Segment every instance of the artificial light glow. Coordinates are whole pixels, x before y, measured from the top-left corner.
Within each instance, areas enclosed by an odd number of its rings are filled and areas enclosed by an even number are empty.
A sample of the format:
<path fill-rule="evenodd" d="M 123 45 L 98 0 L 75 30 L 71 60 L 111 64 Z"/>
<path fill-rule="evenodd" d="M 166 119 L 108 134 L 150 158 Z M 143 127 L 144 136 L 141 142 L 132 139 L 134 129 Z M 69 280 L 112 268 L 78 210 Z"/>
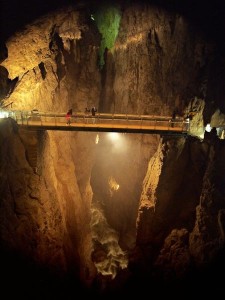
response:
<path fill-rule="evenodd" d="M 0 118 L 8 118 L 8 114 L 9 116 L 8 112 L 1 111 L 0 114 Z"/>
<path fill-rule="evenodd" d="M 120 134 L 116 132 L 113 132 L 109 133 L 109 138 L 113 141 L 114 141 L 118 140 L 120 135 L 118 135 Z"/>
<path fill-rule="evenodd" d="M 205 129 L 207 132 L 211 132 L 212 128 L 211 128 L 210 124 L 207 124 L 205 128 Z"/>
<path fill-rule="evenodd" d="M 95 144 L 97 144 L 99 143 L 99 134 L 96 135 Z"/>
<path fill-rule="evenodd" d="M 121 153 L 127 150 L 127 143 L 126 138 L 123 134 L 116 132 L 111 132 L 107 134 L 107 136 L 111 143 L 111 150 L 113 155 L 116 153 Z"/>
<path fill-rule="evenodd" d="M 91 14 L 91 19 L 94 20 L 95 20 L 94 17 L 95 16 Z"/>

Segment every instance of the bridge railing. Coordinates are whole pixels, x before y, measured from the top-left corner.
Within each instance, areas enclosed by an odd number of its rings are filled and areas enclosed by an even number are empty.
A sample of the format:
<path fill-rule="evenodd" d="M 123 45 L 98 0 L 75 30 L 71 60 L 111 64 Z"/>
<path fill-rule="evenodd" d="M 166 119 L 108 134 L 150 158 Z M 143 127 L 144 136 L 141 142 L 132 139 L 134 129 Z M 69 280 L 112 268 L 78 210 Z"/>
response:
<path fill-rule="evenodd" d="M 149 127 L 156 130 L 164 129 L 165 130 L 175 130 L 185 132 L 189 132 L 189 121 L 183 118 L 179 117 L 173 120 L 170 116 L 164 116 L 124 114 L 117 114 L 97 113 L 93 116 L 87 113 L 74 113 L 71 118 L 71 124 L 82 124 L 82 126 L 91 126 L 96 127 L 98 124 L 112 127 L 114 126 L 125 125 L 130 126 L 132 125 L 142 129 Z M 10 117 L 14 119 L 18 124 L 26 126 L 30 126 L 34 125 L 39 126 L 47 126 L 49 123 L 53 126 L 66 126 L 66 113 L 53 113 L 26 111 L 1 111 L 0 114 L 4 115 L 4 117 Z"/>

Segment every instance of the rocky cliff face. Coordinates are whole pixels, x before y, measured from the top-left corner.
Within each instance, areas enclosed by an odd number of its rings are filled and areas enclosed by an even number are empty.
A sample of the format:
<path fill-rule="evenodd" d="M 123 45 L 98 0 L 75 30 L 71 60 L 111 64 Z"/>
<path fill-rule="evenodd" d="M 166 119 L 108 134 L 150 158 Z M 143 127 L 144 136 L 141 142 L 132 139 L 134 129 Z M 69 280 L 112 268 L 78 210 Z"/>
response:
<path fill-rule="evenodd" d="M 211 122 L 215 126 L 224 124 L 223 94 L 219 92 L 223 83 L 224 73 L 212 84 L 213 71 L 224 62 L 219 54 L 217 41 L 208 38 L 200 31 L 182 14 L 141 3 L 129 4 L 125 2 L 122 6 L 67 7 L 37 19 L 6 41 L 7 56 L 0 65 L 1 100 L 4 106 L 11 105 L 14 110 L 29 110 L 36 108 L 42 111 L 66 112 L 69 106 L 76 112 L 83 112 L 86 107 L 96 106 L 100 112 L 171 115 L 176 107 L 178 115 L 191 114 L 191 135 L 187 137 L 134 134 L 118 134 L 117 140 L 107 133 L 101 133 L 96 137 L 96 133 L 46 131 L 42 132 L 27 131 L 19 127 L 14 120 L 8 119 L 0 123 L 1 159 L 0 163 L 1 179 L 1 260 L 4 264 L 5 283 L 9 281 L 13 273 L 13 281 L 18 283 L 18 288 L 28 299 L 34 289 L 40 299 L 46 289 L 50 295 L 58 295 L 62 292 L 73 293 L 75 287 L 93 293 L 110 295 L 135 293 L 139 289 L 147 291 L 158 287 L 157 283 L 169 286 L 180 283 L 195 287 L 202 284 L 201 277 L 208 282 L 214 278 L 208 275 L 219 266 L 224 275 L 224 229 L 225 225 L 224 182 L 224 140 L 219 138 L 215 131 L 205 133 L 205 125 Z M 113 29 L 118 31 L 113 44 L 104 49 L 103 63 L 99 64 L 103 37 L 105 41 L 114 34 Z M 222 292 L 222 276 L 216 276 L 217 282 L 213 287 Z M 31 288 L 20 288 L 24 279 Z M 20 276 L 22 268 L 27 272 Z"/>

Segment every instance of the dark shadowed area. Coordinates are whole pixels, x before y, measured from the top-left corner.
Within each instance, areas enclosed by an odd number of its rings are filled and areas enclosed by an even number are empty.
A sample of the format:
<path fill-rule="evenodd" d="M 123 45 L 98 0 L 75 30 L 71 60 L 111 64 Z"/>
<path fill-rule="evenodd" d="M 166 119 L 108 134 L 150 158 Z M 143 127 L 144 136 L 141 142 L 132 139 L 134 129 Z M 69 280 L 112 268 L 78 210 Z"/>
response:
<path fill-rule="evenodd" d="M 221 42 L 224 47 L 224 42 L 222 36 L 225 26 L 225 20 L 224 16 L 225 12 L 225 5 L 224 1 L 216 0 L 210 0 L 206 1 L 202 0 L 194 1 L 196 0 L 170 0 L 172 1 L 164 0 L 153 0 L 149 1 L 145 0 L 120 0 L 110 1 L 114 3 L 117 2 L 122 5 L 129 3 L 139 3 L 143 4 L 148 3 L 152 3 L 167 10 L 178 12 L 190 18 L 197 29 L 205 32 L 208 36 Z M 5 40 L 17 30 L 41 15 L 52 11 L 63 6 L 70 5 L 80 6 L 87 5 L 91 7 L 104 3 L 106 1 L 80 0 L 82 1 L 70 0 L 32 0 L 31 2 L 24 0 L 19 1 L 15 0 L 8 1 L 6 0 L 1 0 L 0 7 L 0 36 L 1 40 Z"/>

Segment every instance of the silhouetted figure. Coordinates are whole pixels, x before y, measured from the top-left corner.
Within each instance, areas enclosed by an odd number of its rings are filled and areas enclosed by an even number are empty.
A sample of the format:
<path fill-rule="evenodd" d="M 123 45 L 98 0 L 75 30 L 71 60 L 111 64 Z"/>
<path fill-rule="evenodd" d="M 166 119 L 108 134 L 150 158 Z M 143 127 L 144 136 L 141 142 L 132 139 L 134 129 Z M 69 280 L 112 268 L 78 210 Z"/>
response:
<path fill-rule="evenodd" d="M 174 125 L 176 118 L 177 113 L 177 109 L 175 109 L 172 114 L 171 125 L 171 127 L 174 127 Z"/>
<path fill-rule="evenodd" d="M 72 110 L 71 108 L 70 111 L 69 109 L 66 115 L 67 125 L 70 125 L 71 124 Z"/>
<path fill-rule="evenodd" d="M 91 110 L 92 116 L 96 116 L 95 115 L 97 111 L 98 110 L 94 107 L 93 106 Z"/>

